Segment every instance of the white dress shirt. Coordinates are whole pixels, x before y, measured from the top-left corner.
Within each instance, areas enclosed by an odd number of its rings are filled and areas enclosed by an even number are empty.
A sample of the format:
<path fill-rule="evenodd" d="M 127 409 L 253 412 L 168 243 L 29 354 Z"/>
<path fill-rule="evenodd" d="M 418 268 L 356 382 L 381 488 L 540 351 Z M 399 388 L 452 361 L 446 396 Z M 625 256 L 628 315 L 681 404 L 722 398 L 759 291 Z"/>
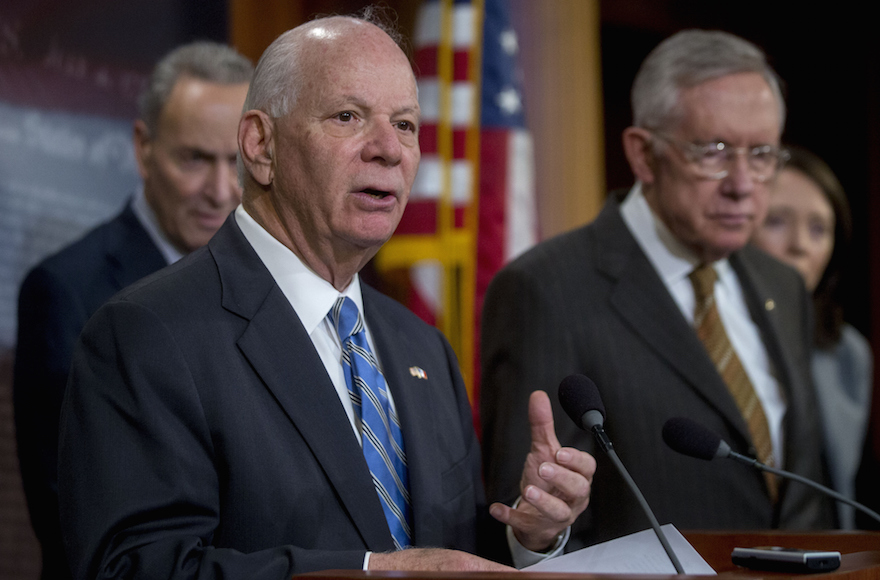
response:
<path fill-rule="evenodd" d="M 768 422 L 776 467 L 782 467 L 784 454 L 782 431 L 782 423 L 787 406 L 759 329 L 751 318 L 738 277 L 726 258 L 712 264 L 718 276 L 714 290 L 715 298 L 723 324 L 733 347 L 739 357 L 761 403 Z M 638 181 L 621 205 L 621 216 L 641 248 L 659 275 L 687 321 L 692 327 L 695 303 L 693 287 L 688 275 L 699 264 L 699 259 L 675 237 L 662 221 L 654 214 L 643 195 L 641 185 Z"/>

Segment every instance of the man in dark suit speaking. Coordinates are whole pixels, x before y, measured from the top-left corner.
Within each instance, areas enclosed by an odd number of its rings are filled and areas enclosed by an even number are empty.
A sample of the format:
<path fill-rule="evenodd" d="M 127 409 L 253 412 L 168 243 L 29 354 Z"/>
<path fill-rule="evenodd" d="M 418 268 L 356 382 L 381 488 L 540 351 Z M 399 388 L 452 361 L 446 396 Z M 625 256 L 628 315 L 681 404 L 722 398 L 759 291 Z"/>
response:
<path fill-rule="evenodd" d="M 456 359 L 442 334 L 390 299 L 359 283 L 358 272 L 393 232 L 403 212 L 418 165 L 419 106 L 414 76 L 406 56 L 387 33 L 371 22 L 348 16 L 314 20 L 282 35 L 265 52 L 256 69 L 239 129 L 243 202 L 207 246 L 124 291 L 99 310 L 86 326 L 77 349 L 62 418 L 59 473 L 62 527 L 76 577 L 223 578 L 289 578 L 292 574 L 321 569 L 501 569 L 505 567 L 471 554 L 490 554 L 482 545 L 505 535 L 502 526 L 490 533 L 480 473 L 480 452 Z M 589 454 L 557 445 L 547 395 L 537 393 L 531 406 L 532 451 L 521 468 L 521 500 L 513 507 L 491 505 L 491 516 L 508 526 L 509 543 L 520 556 L 541 556 L 559 549 L 569 526 L 587 505 L 595 462 Z"/>
<path fill-rule="evenodd" d="M 686 415 L 720 434 L 735 450 L 818 481 L 824 481 L 819 419 L 809 375 L 810 325 L 809 299 L 796 273 L 746 244 L 766 213 L 769 187 L 785 157 L 779 146 L 785 111 L 778 81 L 759 49 L 744 40 L 722 32 L 684 31 L 662 42 L 644 61 L 632 87 L 634 124 L 623 133 L 623 146 L 637 183 L 630 191 L 613 193 L 595 222 L 540 244 L 499 273 L 488 290 L 483 313 L 481 410 L 488 498 L 502 500 L 518 493 L 509 481 L 530 448 L 521 431 L 526 424 L 529 385 L 555 385 L 568 374 L 583 373 L 596 382 L 607 410 L 606 431 L 661 523 L 670 522 L 683 529 L 827 528 L 834 524 L 830 503 L 803 485 L 780 482 L 732 462 L 706 462 L 678 455 L 665 447 L 661 438 L 662 425 L 670 417 Z M 649 523 L 608 460 L 600 455 L 591 507 L 572 529 L 572 548 L 647 528 Z M 592 450 L 592 438 L 572 425 L 558 425 L 562 444 Z"/>
<path fill-rule="evenodd" d="M 42 547 L 43 578 L 68 578 L 59 528 L 56 478 L 59 416 L 75 342 L 87 320 L 106 300 L 124 287 L 165 266 L 207 242 L 238 203 L 241 195 L 235 170 L 237 124 L 254 65 L 228 46 L 201 41 L 176 49 L 159 61 L 141 98 L 139 119 L 134 124 L 134 147 L 143 184 L 120 214 L 36 266 L 26 277 L 19 293 L 18 332 L 14 373 L 14 402 L 19 461 L 32 524 Z"/>

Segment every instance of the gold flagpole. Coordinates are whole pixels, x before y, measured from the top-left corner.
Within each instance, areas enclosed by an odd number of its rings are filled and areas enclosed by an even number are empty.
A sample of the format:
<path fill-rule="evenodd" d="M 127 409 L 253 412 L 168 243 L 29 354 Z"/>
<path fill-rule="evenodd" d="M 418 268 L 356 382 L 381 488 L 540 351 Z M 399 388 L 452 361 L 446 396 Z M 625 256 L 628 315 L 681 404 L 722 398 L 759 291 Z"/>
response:
<path fill-rule="evenodd" d="M 476 318 L 479 314 L 476 310 L 477 244 L 479 231 L 480 177 L 480 149 L 482 74 L 483 25 L 485 9 L 483 0 L 473 0 L 473 45 L 470 55 L 468 77 L 472 87 L 471 120 L 466 133 L 466 157 L 471 168 L 471 189 L 470 200 L 466 206 L 464 223 L 467 234 L 467 248 L 462 257 L 462 270 L 460 324 L 462 338 L 460 352 L 462 372 L 468 392 L 470 403 L 475 403 L 474 381 L 477 374 L 475 351 L 476 341 Z"/>

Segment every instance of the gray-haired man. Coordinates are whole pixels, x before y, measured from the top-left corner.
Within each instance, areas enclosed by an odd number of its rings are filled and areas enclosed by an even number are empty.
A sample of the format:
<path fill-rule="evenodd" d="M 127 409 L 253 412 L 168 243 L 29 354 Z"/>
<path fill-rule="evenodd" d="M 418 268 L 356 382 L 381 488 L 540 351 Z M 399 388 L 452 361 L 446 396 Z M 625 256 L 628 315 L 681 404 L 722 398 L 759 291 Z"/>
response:
<path fill-rule="evenodd" d="M 518 493 L 508 482 L 530 445 L 520 434 L 526 422 L 526 393 L 537 385 L 551 390 L 568 374 L 581 373 L 595 379 L 607 411 L 606 430 L 660 520 L 687 529 L 825 528 L 833 524 L 832 507 L 822 497 L 797 484 L 789 486 L 732 463 L 707 463 L 677 455 L 665 447 L 660 436 L 664 421 L 675 416 L 688 416 L 721 434 L 737 450 L 817 480 L 824 480 L 819 421 L 809 373 L 810 301 L 796 273 L 746 244 L 767 211 L 768 189 L 785 157 L 779 146 L 785 111 L 777 79 L 758 47 L 727 33 L 690 30 L 679 33 L 660 44 L 645 60 L 633 85 L 634 125 L 623 132 L 624 149 L 637 181 L 631 190 L 613 193 L 601 213 L 592 224 L 540 244 L 500 272 L 488 290 L 483 315 L 481 404 L 488 496 L 501 502 Z M 570 546 L 577 547 L 642 529 L 649 525 L 611 465 L 601 455 L 590 510 L 575 524 Z M 561 444 L 591 450 L 594 442 L 572 425 L 558 425 Z"/>
<path fill-rule="evenodd" d="M 42 547 L 43 578 L 64 578 L 69 576 L 61 544 L 56 481 L 58 422 L 75 342 L 88 318 L 109 298 L 124 287 L 165 266 L 206 243 L 240 201 L 241 193 L 236 176 L 237 124 L 254 66 L 229 46 L 209 42 L 197 42 L 174 49 L 157 64 L 140 101 L 140 114 L 134 125 L 134 148 L 143 183 L 120 214 L 36 266 L 27 276 L 19 293 L 18 338 L 14 371 L 14 398 L 19 460 L 32 523 Z"/>

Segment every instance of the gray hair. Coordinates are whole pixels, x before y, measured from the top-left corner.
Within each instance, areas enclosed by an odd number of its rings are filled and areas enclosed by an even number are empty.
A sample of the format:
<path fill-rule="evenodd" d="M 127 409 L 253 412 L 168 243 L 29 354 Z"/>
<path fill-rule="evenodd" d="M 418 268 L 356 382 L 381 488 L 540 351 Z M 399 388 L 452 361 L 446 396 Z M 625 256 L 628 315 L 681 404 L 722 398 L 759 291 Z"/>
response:
<path fill-rule="evenodd" d="M 302 84 L 299 62 L 302 51 L 301 31 L 295 28 L 285 32 L 269 45 L 259 60 L 244 103 L 244 110 L 260 110 L 275 118 L 283 117 L 290 111 L 298 89 Z"/>
<path fill-rule="evenodd" d="M 245 101 L 244 110 L 260 110 L 275 118 L 280 118 L 289 113 L 295 103 L 298 91 L 303 83 L 301 67 L 299 66 L 305 30 L 321 26 L 323 21 L 341 16 L 322 16 L 282 34 L 267 48 L 259 60 Z M 403 35 L 398 30 L 395 12 L 380 6 L 367 6 L 359 12 L 349 16 L 342 17 L 375 25 L 387 34 L 406 53 Z"/>
<path fill-rule="evenodd" d="M 198 41 L 176 48 L 160 60 L 154 68 L 148 85 L 139 98 L 140 117 L 144 122 L 152 135 L 156 134 L 161 113 L 167 102 L 175 85 L 182 76 L 218 84 L 237 84 L 250 82 L 254 70 L 252 62 L 227 45 L 205 41 Z"/>
<path fill-rule="evenodd" d="M 682 114 L 679 99 L 680 91 L 706 82 L 737 73 L 758 73 L 765 79 L 779 105 L 781 130 L 784 125 L 786 111 L 780 79 L 768 63 L 764 52 L 753 44 L 732 34 L 720 31 L 684 30 L 662 41 L 648 56 L 642 64 L 635 78 L 631 95 L 634 126 L 650 129 L 667 129 L 679 121 Z"/>

